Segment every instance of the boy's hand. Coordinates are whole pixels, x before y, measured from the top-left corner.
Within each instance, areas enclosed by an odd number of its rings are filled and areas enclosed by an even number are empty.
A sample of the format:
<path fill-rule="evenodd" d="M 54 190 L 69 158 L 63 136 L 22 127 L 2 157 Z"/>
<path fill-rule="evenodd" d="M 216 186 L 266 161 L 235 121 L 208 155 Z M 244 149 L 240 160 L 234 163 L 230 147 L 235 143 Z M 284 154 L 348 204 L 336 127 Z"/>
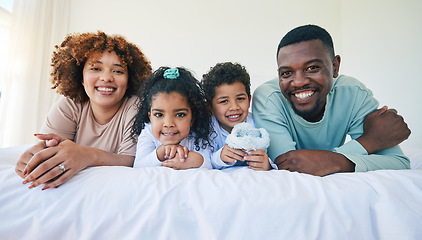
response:
<path fill-rule="evenodd" d="M 162 164 L 163 166 L 172 168 L 176 170 L 181 170 L 193 168 L 198 168 L 202 166 L 204 159 L 202 155 L 196 152 L 189 152 L 187 157 L 185 161 L 182 162 L 180 159 L 180 155 L 176 154 L 174 158 L 163 161 Z"/>
<path fill-rule="evenodd" d="M 248 155 L 243 151 L 239 149 L 235 149 L 231 148 L 226 144 L 223 148 L 220 155 L 221 160 L 226 163 L 234 163 L 238 160 L 239 161 L 244 161 L 244 157 Z"/>
<path fill-rule="evenodd" d="M 188 148 L 180 145 L 162 145 L 158 148 L 157 149 L 157 155 L 159 160 L 162 161 L 169 159 L 172 159 L 176 157 L 177 154 L 180 162 L 184 162 L 188 156 L 189 151 Z"/>
<path fill-rule="evenodd" d="M 248 164 L 251 169 L 256 170 L 266 171 L 271 169 L 268 156 L 266 152 L 265 151 L 261 149 L 256 149 L 258 150 L 254 150 L 248 151 L 248 155 L 244 157 L 244 159 Z"/>

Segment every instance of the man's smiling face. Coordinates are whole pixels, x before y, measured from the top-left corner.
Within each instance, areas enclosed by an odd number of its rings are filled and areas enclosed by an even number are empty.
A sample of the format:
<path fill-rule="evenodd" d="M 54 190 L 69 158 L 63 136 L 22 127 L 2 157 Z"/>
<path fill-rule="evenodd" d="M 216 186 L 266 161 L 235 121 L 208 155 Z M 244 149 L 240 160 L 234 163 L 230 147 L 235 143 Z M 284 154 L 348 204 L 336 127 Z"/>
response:
<path fill-rule="evenodd" d="M 281 91 L 284 96 L 291 104 L 296 113 L 301 116 L 307 121 L 314 122 L 321 120 L 324 113 L 326 102 L 326 98 L 332 87 L 333 79 L 337 77 L 340 63 L 340 56 L 335 56 L 333 60 L 329 53 L 320 40 L 310 40 L 287 46 L 280 48 L 277 60 L 278 65 L 279 83 Z"/>

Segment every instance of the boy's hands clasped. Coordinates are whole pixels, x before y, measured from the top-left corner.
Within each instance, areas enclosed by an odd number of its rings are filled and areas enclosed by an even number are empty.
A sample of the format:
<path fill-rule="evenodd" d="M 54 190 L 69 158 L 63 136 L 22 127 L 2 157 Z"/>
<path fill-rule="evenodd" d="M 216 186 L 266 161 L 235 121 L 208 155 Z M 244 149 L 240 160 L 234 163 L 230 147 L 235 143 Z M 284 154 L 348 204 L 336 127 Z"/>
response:
<path fill-rule="evenodd" d="M 221 160 L 225 162 L 226 163 L 234 163 L 237 161 L 246 161 L 250 168 L 254 170 L 267 170 L 271 169 L 267 153 L 263 150 L 259 149 L 255 150 L 251 150 L 246 153 L 245 151 L 239 149 L 235 149 L 230 147 L 226 144 L 223 148 L 220 155 Z"/>

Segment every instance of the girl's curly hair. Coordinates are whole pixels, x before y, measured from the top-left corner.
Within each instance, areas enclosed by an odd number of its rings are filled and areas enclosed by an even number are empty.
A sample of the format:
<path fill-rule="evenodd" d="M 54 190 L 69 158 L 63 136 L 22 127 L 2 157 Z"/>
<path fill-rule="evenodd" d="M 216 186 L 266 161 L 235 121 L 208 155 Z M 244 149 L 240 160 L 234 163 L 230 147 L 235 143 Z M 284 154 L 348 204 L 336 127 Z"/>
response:
<path fill-rule="evenodd" d="M 214 67 L 212 67 L 208 73 L 204 74 L 201 81 L 208 103 L 212 106 L 212 101 L 215 96 L 215 89 L 223 84 L 228 84 L 230 85 L 236 82 L 242 83 L 245 87 L 246 93 L 250 98 L 250 77 L 244 66 L 243 66 L 238 63 L 226 62 L 221 63 L 217 63 Z"/>
<path fill-rule="evenodd" d="M 139 100 L 137 104 L 138 110 L 131 132 L 133 137 L 140 134 L 144 128 L 146 123 L 150 122 L 148 114 L 151 109 L 152 99 L 156 94 L 164 92 L 167 93 L 176 92 L 186 97 L 187 101 L 192 112 L 193 123 L 190 129 L 189 138 L 194 137 L 195 150 L 199 151 L 201 147 L 204 148 L 211 145 L 209 137 L 211 132 L 213 132 L 211 124 L 211 113 L 206 102 L 203 90 L 199 82 L 189 71 L 184 68 L 178 68 L 180 76 L 175 79 L 167 79 L 163 77 L 164 71 L 170 68 L 168 67 L 160 67 L 146 80 L 140 89 L 138 94 Z"/>
<path fill-rule="evenodd" d="M 123 68 L 128 71 L 128 85 L 125 96 L 135 95 L 141 85 L 152 72 L 150 63 L 141 51 L 137 46 L 127 41 L 124 37 L 117 35 L 110 36 L 100 31 L 96 33 L 81 33 L 68 34 L 65 39 L 60 45 L 56 45 L 51 61 L 51 65 L 53 68 L 51 72 L 53 86 L 52 89 L 56 89 L 57 93 L 61 94 L 77 102 L 83 102 L 89 100 L 82 84 L 83 80 L 83 69 L 86 62 L 94 64 L 99 59 L 104 51 L 115 52 L 119 58 Z"/>

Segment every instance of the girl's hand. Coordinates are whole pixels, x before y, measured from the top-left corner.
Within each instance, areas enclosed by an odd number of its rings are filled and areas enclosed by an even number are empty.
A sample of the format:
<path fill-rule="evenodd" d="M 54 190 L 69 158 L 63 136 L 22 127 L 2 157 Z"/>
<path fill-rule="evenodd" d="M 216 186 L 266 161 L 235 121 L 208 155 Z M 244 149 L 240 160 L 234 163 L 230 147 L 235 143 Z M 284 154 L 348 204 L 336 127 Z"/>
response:
<path fill-rule="evenodd" d="M 248 164 L 251 169 L 256 170 L 264 170 L 266 171 L 271 169 L 270 162 L 269 164 L 269 159 L 267 154 L 264 150 L 258 149 L 254 151 L 253 150 L 249 151 L 248 150 L 248 155 L 244 157 L 244 160 L 247 161 Z"/>
<path fill-rule="evenodd" d="M 182 162 L 179 157 L 178 153 L 174 158 L 170 159 L 167 160 L 162 163 L 163 166 L 172 168 L 176 170 L 180 170 L 194 168 L 198 168 L 202 166 L 204 159 L 202 155 L 196 152 L 194 152 L 190 151 L 185 161 Z"/>
<path fill-rule="evenodd" d="M 237 161 L 244 161 L 244 157 L 248 155 L 243 151 L 243 150 L 231 148 L 226 144 L 223 148 L 220 155 L 221 160 L 226 163 L 234 163 Z"/>
<path fill-rule="evenodd" d="M 157 149 L 157 156 L 160 161 L 163 161 L 168 159 L 172 159 L 176 157 L 177 154 L 180 162 L 184 162 L 188 156 L 189 151 L 188 148 L 180 145 L 162 145 L 158 148 Z"/>

